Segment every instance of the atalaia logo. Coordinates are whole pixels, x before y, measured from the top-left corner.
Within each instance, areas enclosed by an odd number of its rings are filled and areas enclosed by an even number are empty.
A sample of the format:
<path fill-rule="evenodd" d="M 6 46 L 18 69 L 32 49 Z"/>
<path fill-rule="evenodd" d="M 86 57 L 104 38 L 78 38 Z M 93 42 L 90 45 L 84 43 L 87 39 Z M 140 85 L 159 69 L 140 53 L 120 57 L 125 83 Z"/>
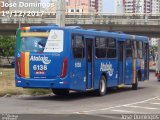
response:
<path fill-rule="evenodd" d="M 43 57 L 39 56 L 31 56 L 30 59 L 30 61 L 35 61 L 40 62 L 40 61 L 44 63 L 45 64 L 50 64 L 51 62 L 51 61 L 48 57 L 44 56 Z"/>
<path fill-rule="evenodd" d="M 112 64 L 109 63 L 111 62 L 107 63 L 101 63 L 100 70 L 100 71 L 105 72 L 107 72 L 110 77 L 113 75 L 114 70 Z"/>

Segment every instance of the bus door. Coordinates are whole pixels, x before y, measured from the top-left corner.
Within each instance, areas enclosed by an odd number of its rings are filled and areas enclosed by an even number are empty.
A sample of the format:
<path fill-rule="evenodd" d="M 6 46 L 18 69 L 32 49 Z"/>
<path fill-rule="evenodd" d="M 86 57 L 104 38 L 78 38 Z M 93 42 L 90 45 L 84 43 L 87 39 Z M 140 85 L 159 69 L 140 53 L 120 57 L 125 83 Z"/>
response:
<path fill-rule="evenodd" d="M 125 42 L 121 41 L 118 41 L 118 84 L 121 85 L 119 84 L 124 84 L 125 74 Z"/>
<path fill-rule="evenodd" d="M 133 50 L 132 41 L 130 40 L 126 40 L 125 43 L 126 43 L 125 46 L 125 84 L 131 84 L 132 82 L 133 68 L 133 54 L 132 56 Z"/>
<path fill-rule="evenodd" d="M 92 89 L 94 85 L 94 48 L 93 50 L 94 46 L 94 38 L 92 37 L 87 37 L 85 38 L 86 44 L 86 89 Z"/>
<path fill-rule="evenodd" d="M 86 57 L 85 51 L 86 47 L 85 46 L 84 36 L 80 35 L 73 35 L 72 38 L 72 44 L 73 58 L 72 67 L 73 73 L 70 73 L 73 75 L 71 75 L 72 77 L 71 88 L 77 90 L 85 91 L 86 89 L 86 59 L 85 55 Z"/>
<path fill-rule="evenodd" d="M 133 61 L 132 66 L 132 84 L 135 84 L 136 83 L 137 69 L 136 65 L 137 55 L 137 47 L 136 40 L 135 40 L 133 41 L 132 42 L 132 63 Z"/>
<path fill-rule="evenodd" d="M 149 80 L 149 47 L 148 43 L 144 43 L 143 47 L 144 51 L 143 49 L 144 53 L 144 74 L 145 80 Z"/>

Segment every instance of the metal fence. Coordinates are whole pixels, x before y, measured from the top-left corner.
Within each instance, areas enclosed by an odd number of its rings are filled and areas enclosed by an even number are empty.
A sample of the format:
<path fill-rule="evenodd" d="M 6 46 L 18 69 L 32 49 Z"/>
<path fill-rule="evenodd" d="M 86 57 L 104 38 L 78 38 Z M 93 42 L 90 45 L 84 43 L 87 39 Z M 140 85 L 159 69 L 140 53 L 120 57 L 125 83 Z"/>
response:
<path fill-rule="evenodd" d="M 121 24 L 123 25 L 128 24 L 145 25 L 160 25 L 160 15 L 126 15 L 66 15 L 66 19 L 65 23 L 68 24 Z M 0 23 L 42 23 L 51 24 L 56 23 L 56 15 L 45 15 L 41 17 L 11 17 L 7 16 L 3 17 L 0 17 Z"/>
<path fill-rule="evenodd" d="M 14 57 L 6 57 L 0 56 L 0 67 L 13 67 Z"/>

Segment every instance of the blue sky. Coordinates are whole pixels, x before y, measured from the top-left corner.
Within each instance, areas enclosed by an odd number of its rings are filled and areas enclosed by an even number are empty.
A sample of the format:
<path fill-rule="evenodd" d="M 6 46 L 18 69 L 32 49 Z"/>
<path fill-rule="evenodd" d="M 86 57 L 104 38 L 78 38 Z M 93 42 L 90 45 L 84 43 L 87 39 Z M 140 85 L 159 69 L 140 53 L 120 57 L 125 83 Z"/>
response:
<path fill-rule="evenodd" d="M 103 12 L 106 13 L 114 12 L 114 8 L 115 10 L 114 6 L 115 0 L 103 0 Z M 51 0 L 40 0 L 44 2 L 49 2 Z"/>
<path fill-rule="evenodd" d="M 103 12 L 106 13 L 114 12 L 115 8 L 114 9 L 115 5 L 115 0 L 103 0 Z"/>

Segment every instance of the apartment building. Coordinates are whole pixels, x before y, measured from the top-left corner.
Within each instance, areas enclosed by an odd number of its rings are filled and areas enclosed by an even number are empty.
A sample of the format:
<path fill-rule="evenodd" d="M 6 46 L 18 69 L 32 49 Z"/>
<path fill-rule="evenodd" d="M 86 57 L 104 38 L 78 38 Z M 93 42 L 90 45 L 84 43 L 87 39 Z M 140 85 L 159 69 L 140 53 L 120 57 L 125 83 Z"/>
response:
<path fill-rule="evenodd" d="M 160 0 L 152 0 L 152 13 L 155 14 L 160 13 Z"/>
<path fill-rule="evenodd" d="M 119 13 L 143 13 L 141 14 L 146 13 L 151 13 L 155 14 L 160 12 L 160 0 L 116 0 L 116 12 Z"/>
<path fill-rule="evenodd" d="M 74 13 L 73 14 L 77 13 L 75 14 L 79 14 L 94 13 L 102 13 L 102 8 L 103 10 L 102 5 L 102 0 L 66 0 L 66 13 L 70 14 Z M 51 0 L 52 3 L 54 3 L 54 6 L 51 7 L 47 10 L 50 12 L 56 12 L 56 10 L 57 4 L 56 6 L 57 0 Z"/>

